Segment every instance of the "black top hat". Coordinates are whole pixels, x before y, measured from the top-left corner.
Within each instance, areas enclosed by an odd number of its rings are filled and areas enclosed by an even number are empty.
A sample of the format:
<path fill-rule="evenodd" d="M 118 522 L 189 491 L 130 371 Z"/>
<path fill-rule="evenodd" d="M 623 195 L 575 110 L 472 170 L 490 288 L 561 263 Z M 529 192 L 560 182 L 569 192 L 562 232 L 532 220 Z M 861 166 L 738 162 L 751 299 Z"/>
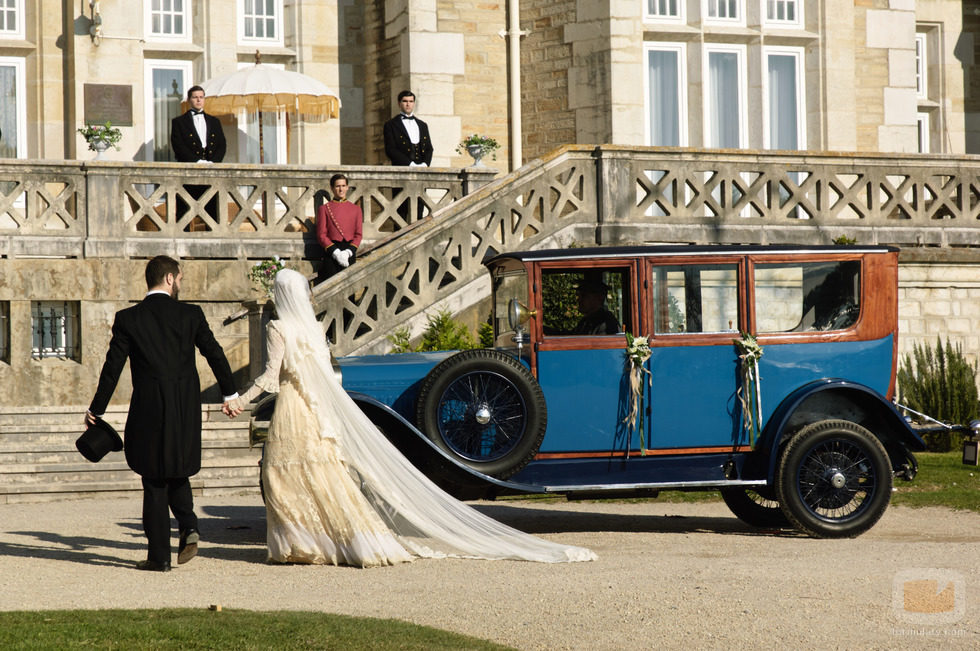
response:
<path fill-rule="evenodd" d="M 600 293 L 605 294 L 611 287 L 603 281 L 601 272 L 593 271 L 586 271 L 582 280 L 576 285 L 576 290 L 580 292 L 593 293 Z"/>
<path fill-rule="evenodd" d="M 99 462 L 109 451 L 119 451 L 123 449 L 123 441 L 113 427 L 101 419 L 97 419 L 76 441 L 76 447 L 85 458 L 92 462 Z"/>

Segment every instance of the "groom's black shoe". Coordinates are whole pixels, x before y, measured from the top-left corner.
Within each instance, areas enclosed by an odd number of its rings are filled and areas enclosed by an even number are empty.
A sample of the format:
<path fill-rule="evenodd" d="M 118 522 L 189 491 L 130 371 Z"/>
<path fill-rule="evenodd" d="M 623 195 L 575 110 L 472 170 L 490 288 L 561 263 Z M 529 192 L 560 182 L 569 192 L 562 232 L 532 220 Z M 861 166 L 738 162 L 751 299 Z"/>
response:
<path fill-rule="evenodd" d="M 136 565 L 136 569 L 146 571 L 166 572 L 171 570 L 171 566 L 170 562 L 160 562 L 149 560 L 138 561 Z"/>
<path fill-rule="evenodd" d="M 188 562 L 197 555 L 198 547 L 198 543 L 200 539 L 199 533 L 197 529 L 189 529 L 181 531 L 180 535 L 177 560 L 178 564 L 183 564 Z"/>

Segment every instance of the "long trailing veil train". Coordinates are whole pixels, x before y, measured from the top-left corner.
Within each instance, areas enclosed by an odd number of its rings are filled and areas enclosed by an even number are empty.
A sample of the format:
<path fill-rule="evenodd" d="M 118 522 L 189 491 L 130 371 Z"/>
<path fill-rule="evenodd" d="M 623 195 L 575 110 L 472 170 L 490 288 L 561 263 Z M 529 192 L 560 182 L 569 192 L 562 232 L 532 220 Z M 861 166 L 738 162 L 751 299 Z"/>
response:
<path fill-rule="evenodd" d="M 357 406 L 337 381 L 330 363 L 330 354 L 323 331 L 313 311 L 308 280 L 298 272 L 284 268 L 275 278 L 274 299 L 285 346 L 284 364 L 298 379 L 299 391 L 311 407 L 317 421 L 321 438 L 335 439 L 341 455 L 370 503 L 405 548 L 421 557 L 455 556 L 469 558 L 526 560 L 544 562 L 589 561 L 597 557 L 588 549 L 563 545 L 530 535 L 498 522 L 450 496 L 417 470 L 388 440 Z"/>

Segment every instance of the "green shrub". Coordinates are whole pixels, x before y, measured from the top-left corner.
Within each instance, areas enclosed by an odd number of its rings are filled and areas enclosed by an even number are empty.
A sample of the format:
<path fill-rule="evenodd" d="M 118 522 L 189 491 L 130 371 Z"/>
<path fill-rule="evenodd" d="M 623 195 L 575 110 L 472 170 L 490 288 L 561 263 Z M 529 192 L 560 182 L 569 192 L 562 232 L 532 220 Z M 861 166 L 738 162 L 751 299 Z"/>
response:
<path fill-rule="evenodd" d="M 399 328 L 386 337 L 393 344 L 392 353 L 450 350 L 464 350 L 478 347 L 477 341 L 464 324 L 454 320 L 448 309 L 443 309 L 428 316 L 426 328 L 418 345 L 413 347 L 410 340 L 410 330 L 406 327 Z"/>
<path fill-rule="evenodd" d="M 964 424 L 978 415 L 978 392 L 976 384 L 977 367 L 968 363 L 963 354 L 961 344 L 954 346 L 947 340 L 944 345 L 938 337 L 934 352 L 928 346 L 915 344 L 912 355 L 905 357 L 897 375 L 900 392 L 900 402 L 915 410 L 947 423 Z M 962 443 L 962 435 L 945 432 L 928 433 L 923 437 L 931 451 L 944 452 L 959 447 Z"/>
<path fill-rule="evenodd" d="M 493 348 L 495 344 L 493 326 L 489 321 L 483 321 L 478 328 L 478 332 L 479 346 L 482 348 Z"/>

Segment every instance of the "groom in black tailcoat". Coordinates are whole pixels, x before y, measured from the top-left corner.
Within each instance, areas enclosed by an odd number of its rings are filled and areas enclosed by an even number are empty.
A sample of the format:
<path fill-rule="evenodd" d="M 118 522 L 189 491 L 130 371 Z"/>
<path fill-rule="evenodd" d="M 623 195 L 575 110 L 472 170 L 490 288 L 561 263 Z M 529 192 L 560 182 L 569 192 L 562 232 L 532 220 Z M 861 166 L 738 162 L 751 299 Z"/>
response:
<path fill-rule="evenodd" d="M 95 395 L 86 415 L 86 423 L 91 424 L 104 414 L 125 364 L 129 360 L 133 387 L 125 430 L 124 446 L 127 465 L 143 479 L 143 526 L 148 542 L 148 558 L 135 566 L 140 570 L 167 571 L 171 569 L 170 521 L 168 509 L 173 512 L 179 527 L 178 563 L 186 563 L 196 554 L 199 535 L 189 478 L 200 470 L 202 407 L 200 381 L 196 366 L 195 349 L 199 350 L 211 367 L 226 401 L 237 396 L 231 368 L 200 307 L 177 300 L 182 274 L 176 261 L 166 256 L 157 256 L 148 263 L 145 274 L 148 292 L 141 302 L 116 313 L 112 329 L 112 336 Z"/>
<path fill-rule="evenodd" d="M 193 86 L 186 92 L 190 108 L 187 112 L 172 119 L 171 132 L 171 145 L 177 162 L 211 163 L 222 162 L 226 151 L 226 141 L 220 121 L 215 117 L 204 112 L 205 92 L 200 86 Z M 185 185 L 185 190 L 195 199 L 199 199 L 209 187 L 205 185 Z M 217 219 L 217 202 L 216 197 L 207 202 L 206 211 L 211 217 Z M 187 209 L 187 203 L 178 197 L 177 206 L 177 214 L 178 220 Z"/>

